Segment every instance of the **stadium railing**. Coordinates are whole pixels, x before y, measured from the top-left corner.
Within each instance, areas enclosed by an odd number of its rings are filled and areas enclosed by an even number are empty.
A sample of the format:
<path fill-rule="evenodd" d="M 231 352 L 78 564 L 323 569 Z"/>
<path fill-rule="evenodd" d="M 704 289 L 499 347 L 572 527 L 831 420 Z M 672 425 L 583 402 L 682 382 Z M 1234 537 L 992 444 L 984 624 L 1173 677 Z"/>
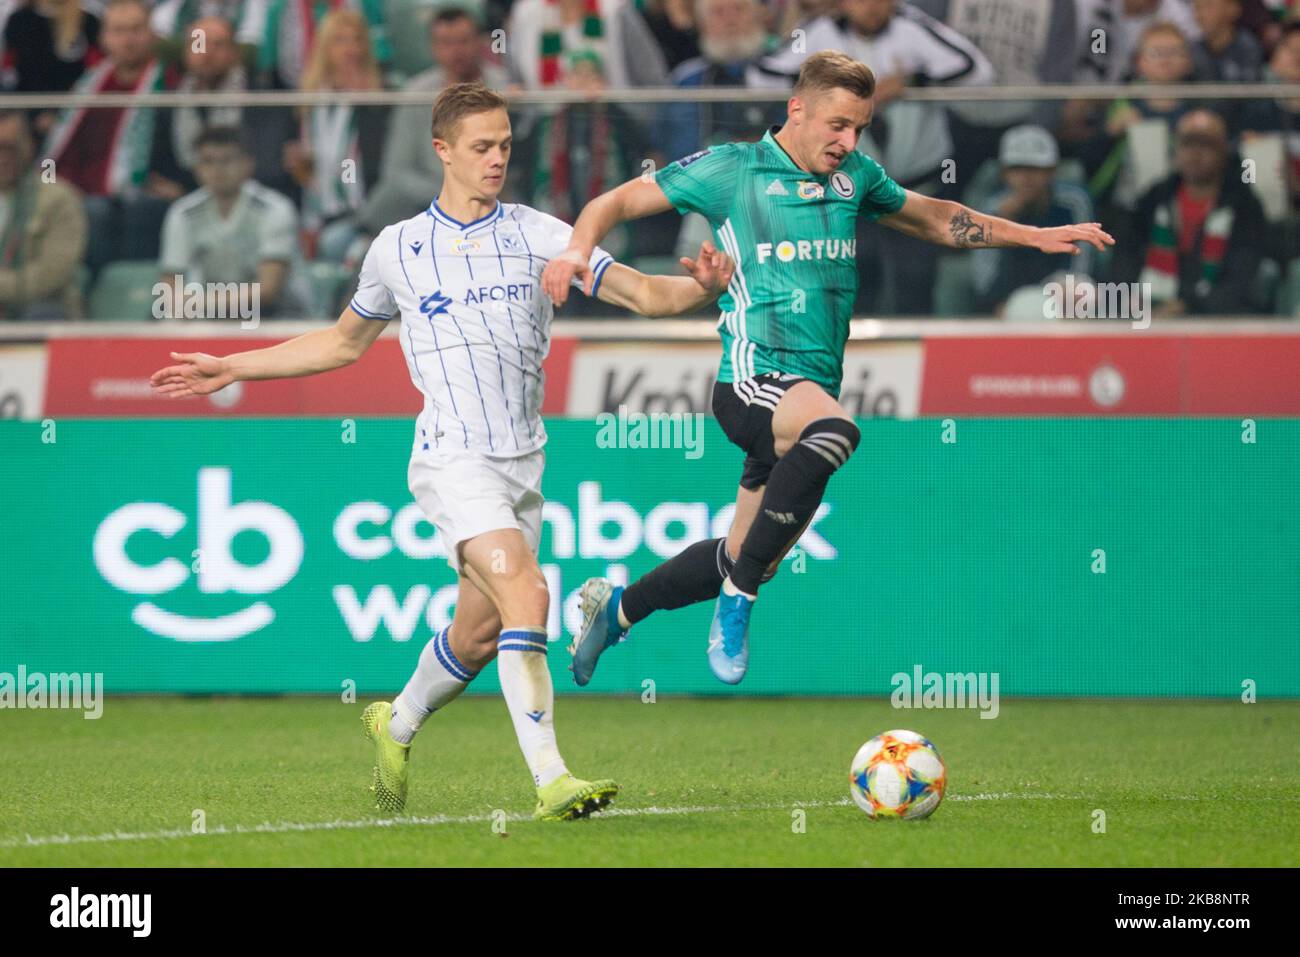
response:
<path fill-rule="evenodd" d="M 621 171 L 634 175 L 678 158 L 663 154 L 664 138 L 657 135 L 663 110 L 674 105 L 713 106 L 711 141 L 756 137 L 761 129 L 744 108 L 767 105 L 779 114 L 784 93 L 730 88 L 626 89 L 594 93 L 560 90 L 511 92 L 510 97 L 520 143 L 504 197 L 546 208 L 548 198 L 536 190 L 536 173 L 547 166 L 546 150 L 526 142 L 539 116 L 576 105 L 604 104 L 626 108 L 643 127 L 640 146 L 646 158 L 640 168 Z M 855 313 L 882 321 L 990 318 L 989 297 L 976 289 L 976 261 L 969 252 L 907 246 L 905 256 L 884 243 L 859 249 L 860 293 Z M 1251 102 L 1300 98 L 1300 85 L 1187 83 L 1171 85 L 1091 84 L 905 89 L 899 104 L 936 104 L 1106 102 L 1137 96 L 1189 100 L 1214 106 L 1234 118 Z M 298 110 L 347 104 L 361 110 L 430 106 L 437 91 L 393 91 L 369 92 L 296 92 L 0 95 L 0 110 L 50 110 L 131 106 L 172 110 L 189 107 L 236 107 L 288 116 L 293 127 Z M 1237 307 L 1216 318 L 1290 319 L 1300 313 L 1300 243 L 1291 188 L 1282 171 L 1268 166 L 1266 149 L 1262 165 L 1251 170 L 1253 188 L 1263 201 L 1269 224 L 1265 235 L 1251 238 L 1262 248 L 1257 276 Z M 152 256 L 121 256 L 140 236 L 104 235 L 91 235 L 86 264 L 68 284 L 81 293 L 79 307 L 50 317 L 114 321 L 149 319 L 158 298 L 151 290 L 157 278 Z M 300 229 L 305 287 L 311 300 L 276 322 L 297 318 L 333 319 L 356 276 L 358 244 L 322 253 L 318 231 Z M 670 267 L 708 231 L 671 213 L 621 239 L 620 259 L 651 269 Z M 973 205 L 990 199 L 999 187 L 997 163 L 984 155 L 973 170 L 958 157 L 954 182 L 940 185 L 941 194 Z M 1061 290 L 1054 287 L 1001 302 L 1002 316 L 1026 323 L 1062 314 Z M 1088 187 L 1083 164 L 1064 143 L 1058 177 L 1076 186 Z M 582 320 L 607 315 L 609 308 L 577 300 L 566 312 Z M 1112 282 L 1110 256 L 1099 256 L 1088 278 Z M 891 283 L 891 275 L 902 263 L 922 263 L 919 282 L 911 273 Z M 1109 228 L 1112 211 L 1107 199 L 1094 213 Z M 362 243 L 378 224 L 360 223 L 355 236 Z M 0 326 L 15 312 L 5 308 Z M 610 187 L 621 178 L 609 176 Z M 142 246 L 152 249 L 148 235 Z"/>

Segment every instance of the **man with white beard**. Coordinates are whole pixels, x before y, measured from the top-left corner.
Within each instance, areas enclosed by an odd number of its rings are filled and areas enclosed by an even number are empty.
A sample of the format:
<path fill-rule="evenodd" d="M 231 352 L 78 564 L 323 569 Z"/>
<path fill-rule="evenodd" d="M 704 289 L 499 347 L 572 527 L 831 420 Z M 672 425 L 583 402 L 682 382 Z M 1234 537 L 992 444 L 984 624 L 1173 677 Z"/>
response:
<path fill-rule="evenodd" d="M 683 62 L 670 75 L 672 86 L 689 89 L 704 87 L 745 87 L 748 68 L 759 57 L 774 48 L 775 40 L 767 33 L 764 23 L 764 12 L 759 0 L 695 0 L 701 56 Z M 744 103 L 667 103 L 663 110 L 661 126 L 663 148 L 668 157 L 686 156 L 717 141 L 758 138 L 769 124 L 780 121 L 773 118 L 773 109 L 783 114 L 783 104 Z"/>

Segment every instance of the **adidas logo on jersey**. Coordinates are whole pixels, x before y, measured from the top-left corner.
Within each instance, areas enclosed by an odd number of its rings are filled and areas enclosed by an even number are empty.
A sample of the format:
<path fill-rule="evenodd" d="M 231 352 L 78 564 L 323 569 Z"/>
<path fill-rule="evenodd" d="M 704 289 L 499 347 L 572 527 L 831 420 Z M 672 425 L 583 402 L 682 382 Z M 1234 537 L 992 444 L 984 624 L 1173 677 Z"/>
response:
<path fill-rule="evenodd" d="M 788 191 L 780 180 L 773 180 L 768 186 L 765 191 L 767 195 L 772 196 L 780 195 L 783 196 L 788 195 Z"/>

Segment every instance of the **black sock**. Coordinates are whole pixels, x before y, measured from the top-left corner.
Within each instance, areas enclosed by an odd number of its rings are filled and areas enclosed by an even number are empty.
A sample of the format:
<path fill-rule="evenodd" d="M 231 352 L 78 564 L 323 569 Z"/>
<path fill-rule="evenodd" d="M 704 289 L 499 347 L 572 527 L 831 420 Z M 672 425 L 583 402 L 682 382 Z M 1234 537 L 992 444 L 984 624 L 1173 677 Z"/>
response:
<path fill-rule="evenodd" d="M 672 558 L 664 562 L 624 589 L 620 603 L 624 617 L 633 624 L 649 616 L 653 611 L 673 609 L 717 598 L 724 579 L 731 569 L 732 563 L 726 553 L 724 537 L 694 543 Z"/>
<path fill-rule="evenodd" d="M 769 566 L 787 550 L 800 535 L 820 503 L 830 477 L 849 457 L 859 442 L 859 430 L 848 420 L 834 418 L 817 420 L 806 427 L 799 440 L 772 468 L 757 514 L 745 538 L 730 578 L 737 589 L 751 595 L 756 594 Z"/>

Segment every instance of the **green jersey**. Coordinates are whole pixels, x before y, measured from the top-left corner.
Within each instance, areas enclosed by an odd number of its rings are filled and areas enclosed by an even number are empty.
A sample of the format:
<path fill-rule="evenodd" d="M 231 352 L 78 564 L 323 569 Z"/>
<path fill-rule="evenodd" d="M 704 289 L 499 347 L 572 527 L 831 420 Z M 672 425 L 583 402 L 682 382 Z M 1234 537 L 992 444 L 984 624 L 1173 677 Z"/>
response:
<path fill-rule="evenodd" d="M 737 142 L 711 147 L 670 164 L 656 174 L 657 183 L 679 212 L 695 211 L 709 220 L 718 244 L 736 263 L 735 277 L 719 302 L 722 312 L 718 324 L 724 350 L 718 381 L 733 382 L 770 372 L 794 374 L 813 380 L 837 397 L 842 379 L 844 351 L 857 290 L 856 221 L 860 214 L 873 219 L 899 211 L 906 193 L 874 160 L 857 151 L 849 152 L 838 170 L 821 177 L 800 168 L 768 130 L 759 142 Z"/>

